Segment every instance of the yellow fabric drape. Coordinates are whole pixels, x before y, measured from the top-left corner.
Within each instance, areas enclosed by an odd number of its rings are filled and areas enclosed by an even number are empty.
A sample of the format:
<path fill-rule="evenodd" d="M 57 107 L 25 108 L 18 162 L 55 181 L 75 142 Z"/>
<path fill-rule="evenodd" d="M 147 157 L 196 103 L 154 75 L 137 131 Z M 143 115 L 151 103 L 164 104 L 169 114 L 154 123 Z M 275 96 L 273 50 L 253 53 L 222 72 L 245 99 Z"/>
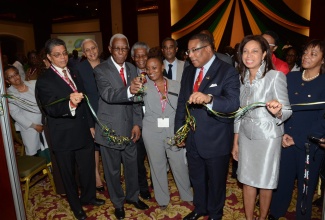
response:
<path fill-rule="evenodd" d="M 274 13 L 270 10 L 264 5 L 263 4 L 256 0 L 250 0 L 255 6 L 269 18 L 275 22 L 288 29 L 293 31 L 304 35 L 309 36 L 309 27 L 301 25 L 299 25 L 284 19 Z"/>
<path fill-rule="evenodd" d="M 218 48 L 220 44 L 225 28 L 228 21 L 228 20 L 234 0 L 231 0 L 226 10 L 219 23 L 213 32 L 213 34 L 215 42 L 215 47 L 218 51 Z"/>
<path fill-rule="evenodd" d="M 261 31 L 258 26 L 248 8 L 244 0 L 241 0 L 243 5 L 244 10 L 246 14 L 246 16 L 248 20 L 250 27 L 252 31 L 252 34 L 255 35 L 261 34 Z"/>
<path fill-rule="evenodd" d="M 172 37 L 175 39 L 176 39 L 180 38 L 196 29 L 197 28 L 205 21 L 221 6 L 225 0 L 221 0 L 215 5 L 207 12 L 199 18 L 190 24 L 183 28 L 179 30 L 172 33 Z"/>

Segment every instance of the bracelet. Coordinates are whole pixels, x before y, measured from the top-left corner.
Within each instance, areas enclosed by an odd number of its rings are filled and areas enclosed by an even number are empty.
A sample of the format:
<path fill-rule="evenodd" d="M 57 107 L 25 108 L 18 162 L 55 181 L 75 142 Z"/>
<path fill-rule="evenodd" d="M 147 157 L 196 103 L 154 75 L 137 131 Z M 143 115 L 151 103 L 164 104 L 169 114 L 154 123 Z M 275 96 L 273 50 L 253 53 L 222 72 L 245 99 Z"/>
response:
<path fill-rule="evenodd" d="M 275 116 L 278 118 L 282 116 L 282 110 L 280 110 Z"/>

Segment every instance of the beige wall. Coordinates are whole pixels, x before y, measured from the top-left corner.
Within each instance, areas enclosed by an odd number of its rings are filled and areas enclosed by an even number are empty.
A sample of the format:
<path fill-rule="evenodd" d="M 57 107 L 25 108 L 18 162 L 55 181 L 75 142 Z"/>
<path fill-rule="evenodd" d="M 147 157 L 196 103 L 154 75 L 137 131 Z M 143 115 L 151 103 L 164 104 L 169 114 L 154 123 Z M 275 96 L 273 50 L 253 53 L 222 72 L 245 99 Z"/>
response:
<path fill-rule="evenodd" d="M 54 24 L 52 26 L 52 33 L 56 34 L 57 33 L 76 33 L 95 32 L 99 32 L 100 30 L 99 20 L 97 19 L 91 19 L 93 20 L 89 20 L 74 22 L 70 22 Z"/>
<path fill-rule="evenodd" d="M 157 12 L 152 14 L 146 14 L 138 15 L 138 40 L 141 41 L 145 42 L 149 45 L 150 49 L 152 47 L 158 46 L 160 45 L 159 38 L 158 20 L 158 16 Z"/>
<path fill-rule="evenodd" d="M 35 49 L 33 25 L 24 23 L 12 22 L 4 21 L 0 21 L 0 35 L 5 35 L 15 37 L 21 39 L 24 43 L 24 51 L 20 51 L 26 53 L 31 50 Z"/>

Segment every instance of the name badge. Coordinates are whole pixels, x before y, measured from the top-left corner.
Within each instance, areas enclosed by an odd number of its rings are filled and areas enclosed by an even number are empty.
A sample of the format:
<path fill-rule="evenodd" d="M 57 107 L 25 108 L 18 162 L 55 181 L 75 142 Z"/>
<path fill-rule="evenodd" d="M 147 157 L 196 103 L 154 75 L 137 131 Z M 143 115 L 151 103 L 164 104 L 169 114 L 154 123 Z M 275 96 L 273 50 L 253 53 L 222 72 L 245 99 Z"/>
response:
<path fill-rule="evenodd" d="M 158 127 L 169 127 L 169 118 L 158 118 Z"/>

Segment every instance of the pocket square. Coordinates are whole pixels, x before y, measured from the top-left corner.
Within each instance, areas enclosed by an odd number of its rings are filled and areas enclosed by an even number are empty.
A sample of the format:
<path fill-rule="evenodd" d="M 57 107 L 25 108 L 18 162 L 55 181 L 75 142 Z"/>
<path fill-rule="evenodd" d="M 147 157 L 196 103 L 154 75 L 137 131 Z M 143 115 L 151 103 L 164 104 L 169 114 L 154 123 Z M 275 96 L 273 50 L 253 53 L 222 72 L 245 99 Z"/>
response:
<path fill-rule="evenodd" d="M 214 87 L 218 86 L 217 85 L 215 82 L 213 85 L 212 83 L 209 87 L 209 88 Z"/>

